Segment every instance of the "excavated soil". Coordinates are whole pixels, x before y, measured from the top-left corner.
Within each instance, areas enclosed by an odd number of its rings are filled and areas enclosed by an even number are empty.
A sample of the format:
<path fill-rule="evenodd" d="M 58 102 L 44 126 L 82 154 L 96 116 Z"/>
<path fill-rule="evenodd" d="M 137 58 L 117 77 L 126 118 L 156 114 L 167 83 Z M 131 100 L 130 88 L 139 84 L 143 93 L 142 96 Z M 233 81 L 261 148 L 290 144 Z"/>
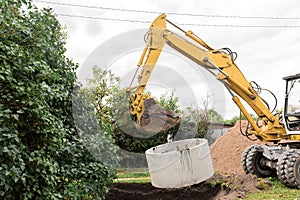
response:
<path fill-rule="evenodd" d="M 210 146 L 211 153 L 211 157 L 213 162 L 214 170 L 219 173 L 224 174 L 245 174 L 242 167 L 241 160 L 242 154 L 245 149 L 251 145 L 260 143 L 262 143 L 258 140 L 253 141 L 244 136 L 240 132 L 240 126 L 244 133 L 247 126 L 247 121 L 241 121 L 236 123 L 234 127 L 230 129 L 223 135 L 217 139 L 215 143 Z M 255 139 L 253 136 L 251 139 Z"/>
<path fill-rule="evenodd" d="M 258 183 L 257 178 L 251 175 L 244 175 L 240 174 L 230 175 L 222 175 L 218 174 L 209 179 L 204 182 L 188 187 L 181 188 L 175 189 L 162 189 L 153 187 L 149 182 L 149 184 L 123 183 L 115 183 L 106 197 L 106 200 L 199 200 L 203 199 L 208 200 L 234 200 L 245 197 L 248 192 L 254 192 L 258 191 L 257 184 Z"/>
<path fill-rule="evenodd" d="M 211 178 L 201 183 L 189 187 L 174 189 L 164 189 L 156 188 L 149 184 L 119 183 L 114 183 L 106 198 L 108 200 L 186 200 L 184 199 L 192 200 L 196 199 L 215 200 L 233 200 L 245 197 L 247 193 L 259 191 L 258 186 L 262 184 L 261 180 L 259 180 L 254 176 L 250 175 L 246 175 L 243 171 L 241 163 L 241 157 L 244 150 L 249 146 L 260 141 L 252 141 L 240 134 L 240 123 L 236 123 L 236 125 L 223 135 L 217 139 L 215 143 L 211 147 L 211 155 L 215 171 L 215 175 Z M 245 130 L 247 123 L 243 121 L 241 124 L 242 129 Z M 265 186 L 269 186 L 269 182 L 264 182 Z"/>

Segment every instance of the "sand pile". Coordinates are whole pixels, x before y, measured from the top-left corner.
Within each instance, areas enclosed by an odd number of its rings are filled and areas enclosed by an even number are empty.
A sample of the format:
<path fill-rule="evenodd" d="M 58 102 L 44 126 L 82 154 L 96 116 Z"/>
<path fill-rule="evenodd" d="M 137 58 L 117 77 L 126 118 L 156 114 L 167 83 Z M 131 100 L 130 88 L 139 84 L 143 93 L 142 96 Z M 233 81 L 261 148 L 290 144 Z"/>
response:
<path fill-rule="evenodd" d="M 213 163 L 214 169 L 217 172 L 223 174 L 244 174 L 241 161 L 242 154 L 245 149 L 251 145 L 261 143 L 259 140 L 253 141 L 249 140 L 247 137 L 243 136 L 240 132 L 240 126 L 244 132 L 248 123 L 247 121 L 241 121 L 241 123 L 238 121 L 235 126 L 228 130 L 227 132 L 217 139 L 215 143 L 211 145 L 211 155 Z M 252 135 L 251 138 L 255 138 Z"/>

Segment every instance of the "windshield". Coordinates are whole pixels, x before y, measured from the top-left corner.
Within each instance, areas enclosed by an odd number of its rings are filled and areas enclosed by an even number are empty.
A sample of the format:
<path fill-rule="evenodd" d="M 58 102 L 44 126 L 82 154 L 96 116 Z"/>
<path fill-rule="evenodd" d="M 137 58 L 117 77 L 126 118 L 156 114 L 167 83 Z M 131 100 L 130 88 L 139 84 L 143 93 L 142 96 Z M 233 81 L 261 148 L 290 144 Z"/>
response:
<path fill-rule="evenodd" d="M 290 80 L 288 84 L 288 98 L 286 114 L 290 114 L 295 115 L 293 114 L 300 115 L 300 80 L 298 79 L 296 80 Z"/>

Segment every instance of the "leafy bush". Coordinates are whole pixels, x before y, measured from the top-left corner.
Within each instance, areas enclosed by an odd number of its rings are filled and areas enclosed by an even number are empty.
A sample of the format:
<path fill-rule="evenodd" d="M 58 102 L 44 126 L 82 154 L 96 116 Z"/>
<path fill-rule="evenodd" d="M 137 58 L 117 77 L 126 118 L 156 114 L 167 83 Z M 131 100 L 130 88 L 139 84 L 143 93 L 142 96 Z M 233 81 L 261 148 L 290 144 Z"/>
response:
<path fill-rule="evenodd" d="M 87 80 L 88 83 L 86 87 L 81 88 L 81 91 L 88 96 L 94 107 L 97 119 L 102 130 L 106 130 L 107 133 L 109 133 L 108 137 L 111 137 L 111 141 L 117 146 L 126 151 L 133 152 L 143 152 L 147 149 L 160 144 L 167 142 L 167 136 L 172 130 L 149 136 L 149 135 L 141 133 L 136 129 L 135 122 L 131 118 L 129 111 L 130 104 L 128 95 L 124 89 L 119 88 L 119 83 L 120 79 L 113 74 L 110 70 L 93 67 L 93 77 Z M 164 105 L 162 106 L 172 109 L 177 109 L 179 108 L 177 104 L 178 100 L 173 94 L 169 97 L 165 95 L 158 100 Z M 172 128 L 177 129 L 178 127 Z"/>
<path fill-rule="evenodd" d="M 247 120 L 245 116 L 244 116 L 241 112 L 239 116 L 235 116 L 228 120 L 225 120 L 224 123 L 229 124 L 234 124 L 239 121 L 242 120 Z M 251 118 L 254 120 L 258 120 L 259 118 L 253 114 L 250 114 Z"/>
<path fill-rule="evenodd" d="M 77 66 L 69 59 L 64 56 L 65 50 L 65 35 L 59 22 L 53 15 L 50 8 L 40 11 L 32 5 L 29 0 L 1 0 L 0 27 L 1 32 L 0 45 L 0 124 L 0 199 L 49 199 L 102 199 L 110 186 L 114 177 L 114 171 L 97 161 L 84 146 L 82 141 L 78 136 L 72 117 L 72 98 L 73 86 L 76 78 L 75 73 Z"/>

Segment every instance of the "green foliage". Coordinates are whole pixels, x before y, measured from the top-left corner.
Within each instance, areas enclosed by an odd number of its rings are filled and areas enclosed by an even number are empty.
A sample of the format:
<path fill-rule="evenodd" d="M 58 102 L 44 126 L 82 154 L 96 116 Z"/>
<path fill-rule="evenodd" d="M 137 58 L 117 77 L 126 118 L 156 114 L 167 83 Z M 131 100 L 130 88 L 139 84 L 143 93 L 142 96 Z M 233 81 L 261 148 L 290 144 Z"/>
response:
<path fill-rule="evenodd" d="M 210 108 L 212 109 L 208 109 L 208 114 L 210 123 L 211 122 L 217 122 L 222 123 L 224 121 L 222 116 L 214 109 Z"/>
<path fill-rule="evenodd" d="M 190 107 L 188 109 L 187 107 L 186 117 L 184 123 L 188 125 L 192 125 L 196 126 L 196 133 L 194 133 L 194 137 L 198 138 L 204 138 L 208 130 L 210 122 L 208 108 L 206 107 L 205 106 L 202 110 L 201 108 L 195 109 L 194 109 Z M 190 127 L 186 128 L 189 129 L 189 128 Z"/>
<path fill-rule="evenodd" d="M 212 188 L 216 187 L 220 185 L 222 188 L 231 190 L 232 189 L 232 185 L 228 182 L 223 180 L 213 180 L 208 183 Z"/>
<path fill-rule="evenodd" d="M 84 129 L 85 136 L 84 136 L 86 145 L 92 154 L 96 157 L 107 163 L 115 165 L 117 164 L 118 160 L 116 152 L 117 150 L 116 146 L 112 143 L 114 142 L 113 138 L 114 126 L 113 128 L 114 120 L 114 98 L 120 91 L 119 86 L 119 78 L 114 76 L 114 74 L 109 70 L 103 70 L 94 65 L 93 70 L 93 77 L 87 80 L 88 86 L 80 89 L 81 94 L 80 96 L 81 100 L 85 101 L 85 106 L 80 106 L 76 116 L 82 116 L 82 119 L 75 120 L 83 122 L 85 124 L 79 125 L 81 129 Z M 88 121 L 86 116 L 91 117 Z M 87 126 L 86 122 L 87 122 L 91 123 Z M 93 130 L 87 130 L 88 127 Z"/>
<path fill-rule="evenodd" d="M 261 190 L 266 190 L 270 188 L 271 184 L 271 182 L 266 179 L 260 178 L 259 177 L 257 181 L 256 188 L 257 188 Z"/>
<path fill-rule="evenodd" d="M 50 9 L 40 11 L 27 0 L 1 0 L 0 27 L 2 37 L 0 39 L 0 121 L 1 125 L 0 132 L 0 199 L 49 199 L 102 199 L 112 183 L 114 172 L 96 160 L 85 147 L 78 137 L 72 118 L 72 96 L 73 86 L 76 79 L 75 71 L 77 67 L 73 62 L 64 56 L 65 50 L 65 33 Z"/>
<path fill-rule="evenodd" d="M 170 110 L 177 113 L 181 112 L 180 107 L 178 103 L 179 102 L 178 97 L 175 96 L 174 91 L 171 91 L 173 92 L 169 95 L 170 94 L 166 93 L 160 96 L 156 102 L 162 107 L 167 110 Z"/>
<path fill-rule="evenodd" d="M 99 121 L 100 125 L 108 124 L 112 123 L 113 119 L 113 104 L 115 99 L 114 98 L 120 91 L 119 87 L 118 87 L 120 79 L 113 74 L 110 70 L 101 70 L 103 69 L 96 67 L 98 66 L 94 66 L 93 69 L 93 78 L 88 79 L 88 92 L 89 96 L 92 100 L 95 110 L 95 112 Z"/>
<path fill-rule="evenodd" d="M 237 121 L 242 120 L 246 120 L 246 117 L 242 114 L 241 114 L 238 116 L 231 117 L 233 118 L 229 120 L 225 120 L 224 123 L 229 124 L 235 124 Z M 256 118 L 254 114 L 250 114 L 250 117 L 251 115 L 252 119 L 257 120 L 257 116 Z"/>
<path fill-rule="evenodd" d="M 205 103 L 203 108 L 197 108 L 197 109 L 190 107 L 187 108 L 185 112 L 184 118 L 183 118 L 181 127 L 184 137 L 185 137 L 208 138 L 207 134 L 209 130 L 210 123 L 213 122 L 223 122 L 223 118 L 222 117 L 217 111 L 212 108 L 208 108 L 208 107 L 207 103 L 206 105 Z M 196 130 L 195 132 L 191 132 L 191 130 Z"/>
<path fill-rule="evenodd" d="M 212 122 L 223 123 L 223 119 L 221 115 L 213 108 L 212 109 L 209 105 L 209 95 L 207 95 L 206 99 L 202 101 L 202 105 L 201 107 L 197 107 L 195 108 L 194 106 L 188 107 L 184 110 L 184 114 L 182 119 L 180 128 L 176 138 L 177 140 L 189 138 L 203 138 L 207 139 L 209 143 L 211 143 L 215 140 L 211 137 L 212 131 L 210 131 L 210 126 Z"/>
<path fill-rule="evenodd" d="M 142 133 L 137 130 L 135 122 L 131 117 L 129 113 L 129 102 L 128 95 L 123 91 L 116 96 L 115 95 L 114 107 L 113 105 L 114 111 L 114 116 L 115 120 L 113 136 L 117 145 L 122 149 L 131 152 L 143 152 L 150 148 L 167 142 L 167 135 L 177 129 L 179 125 L 173 128 L 168 131 L 161 132 L 157 134 L 152 134 Z M 168 101 L 165 101 L 165 105 L 168 105 Z"/>
<path fill-rule="evenodd" d="M 90 98 L 95 110 L 96 116 L 102 130 L 106 130 L 107 134 L 116 145 L 122 149 L 131 152 L 143 152 L 147 149 L 167 141 L 167 132 L 153 135 L 148 135 L 138 132 L 135 125 L 135 121 L 131 117 L 129 113 L 129 108 L 130 104 L 129 97 L 125 90 L 119 88 L 119 78 L 114 76 L 114 74 L 109 70 L 95 67 L 93 70 L 93 78 L 88 79 L 88 86 L 82 89 Z M 158 100 L 165 108 L 178 109 L 178 100 L 172 92 L 171 96 L 164 95 Z M 144 159 L 140 159 L 141 163 L 137 159 L 136 163 L 144 164 Z"/>
<path fill-rule="evenodd" d="M 235 116 L 233 117 L 229 120 L 225 120 L 224 123 L 229 124 L 234 124 L 238 121 L 241 120 L 245 120 L 246 119 L 244 115 L 240 116 Z"/>

